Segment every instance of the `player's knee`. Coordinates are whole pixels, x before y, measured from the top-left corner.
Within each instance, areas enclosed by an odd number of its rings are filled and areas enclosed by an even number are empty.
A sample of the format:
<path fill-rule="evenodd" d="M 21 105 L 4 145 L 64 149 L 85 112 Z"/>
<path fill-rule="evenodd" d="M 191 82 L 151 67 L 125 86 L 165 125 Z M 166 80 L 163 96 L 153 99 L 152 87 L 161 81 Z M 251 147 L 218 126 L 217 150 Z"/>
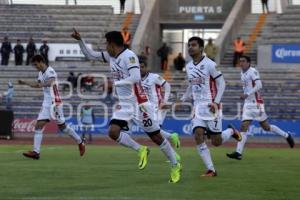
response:
<path fill-rule="evenodd" d="M 120 133 L 120 129 L 119 128 L 113 127 L 111 126 L 108 132 L 109 137 L 114 140 L 117 140 L 119 137 Z"/>
<path fill-rule="evenodd" d="M 270 131 L 271 129 L 269 125 L 263 125 L 262 127 L 264 131 Z"/>
<path fill-rule="evenodd" d="M 64 124 L 66 123 L 62 124 L 59 124 L 58 126 L 61 131 L 65 130 L 67 126 Z"/>
<path fill-rule="evenodd" d="M 216 147 L 221 145 L 222 144 L 222 140 L 220 139 L 212 139 L 211 141 L 212 145 L 216 146 Z"/>
<path fill-rule="evenodd" d="M 155 144 L 160 145 L 163 143 L 164 139 L 160 133 L 159 129 L 158 131 L 150 132 L 152 133 L 147 133 L 151 139 Z"/>

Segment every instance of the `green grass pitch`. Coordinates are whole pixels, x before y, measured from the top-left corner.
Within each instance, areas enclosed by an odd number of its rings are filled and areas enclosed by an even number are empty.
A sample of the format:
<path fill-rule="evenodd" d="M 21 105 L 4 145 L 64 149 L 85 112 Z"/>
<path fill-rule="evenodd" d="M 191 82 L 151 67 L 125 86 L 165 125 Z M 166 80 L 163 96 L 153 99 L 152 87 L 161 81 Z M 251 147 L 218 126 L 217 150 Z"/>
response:
<path fill-rule="evenodd" d="M 200 176 L 205 170 L 195 148 L 181 148 L 179 152 L 182 156 L 183 169 L 181 181 L 177 184 L 168 184 L 169 165 L 160 151 L 157 147 L 152 147 L 148 165 L 145 170 L 141 171 L 137 169 L 137 153 L 123 147 L 110 146 L 87 146 L 87 151 L 85 157 L 80 157 L 75 145 L 57 146 L 43 145 L 40 160 L 33 160 L 22 157 L 22 152 L 31 148 L 31 146 L 13 145 L 0 145 L 0 200 L 12 200 L 16 199 L 25 200 L 183 200 L 187 199 L 196 200 L 200 199 L 209 200 L 290 200 L 300 199 L 300 149 L 246 149 L 245 155 L 242 161 L 230 160 L 224 154 L 233 150 L 226 148 L 210 148 L 219 177 L 205 178 Z"/>

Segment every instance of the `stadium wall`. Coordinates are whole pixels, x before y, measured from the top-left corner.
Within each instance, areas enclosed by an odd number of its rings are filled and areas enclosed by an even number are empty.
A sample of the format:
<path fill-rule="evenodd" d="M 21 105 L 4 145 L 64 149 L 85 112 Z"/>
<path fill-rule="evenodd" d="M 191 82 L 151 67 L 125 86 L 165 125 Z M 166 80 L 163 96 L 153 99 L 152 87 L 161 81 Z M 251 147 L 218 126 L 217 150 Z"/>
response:
<path fill-rule="evenodd" d="M 172 132 L 176 132 L 183 136 L 192 136 L 191 127 L 191 120 L 183 119 L 175 120 L 171 118 L 167 118 L 164 122 L 163 127 L 164 130 Z M 36 121 L 35 119 L 23 118 L 18 118 L 14 120 L 13 127 L 13 132 L 16 133 L 26 134 L 33 133 Z M 270 123 L 276 125 L 284 130 L 288 131 L 295 137 L 300 138 L 300 120 L 270 120 Z M 109 118 L 100 118 L 100 117 L 96 119 L 95 125 L 92 126 L 90 130 L 92 134 L 103 135 L 107 134 Z M 255 122 L 250 125 L 248 135 L 267 138 L 278 137 L 278 136 L 270 132 L 264 130 L 259 126 L 258 122 Z M 73 117 L 66 120 L 66 121 L 77 133 L 82 133 L 82 124 L 78 123 L 76 118 Z M 45 127 L 44 132 L 46 133 L 55 134 L 60 133 L 54 121 L 52 121 Z M 239 128 L 241 122 L 240 120 L 223 120 L 223 130 L 230 124 L 232 124 Z M 133 125 L 131 130 L 133 135 L 146 135 L 142 129 L 138 125 Z"/>
<path fill-rule="evenodd" d="M 259 45 L 258 48 L 257 59 L 257 63 L 259 67 L 273 67 L 271 68 L 277 67 L 281 67 L 279 68 L 286 67 L 292 67 L 300 64 L 300 46 L 297 44 L 291 44 L 284 43 L 280 44 L 275 44 Z"/>
<path fill-rule="evenodd" d="M 141 0 L 141 4 L 143 9 L 139 24 L 136 31 L 135 36 L 132 42 L 132 49 L 136 52 L 140 52 L 145 51 L 146 46 L 150 47 L 151 52 L 148 65 L 150 69 L 151 68 L 158 66 L 158 60 L 156 55 L 156 51 L 159 47 L 160 46 L 161 36 L 160 29 L 158 21 L 159 21 L 159 11 L 158 7 L 159 5 L 158 0 Z M 147 4 L 147 6 L 143 5 Z"/>

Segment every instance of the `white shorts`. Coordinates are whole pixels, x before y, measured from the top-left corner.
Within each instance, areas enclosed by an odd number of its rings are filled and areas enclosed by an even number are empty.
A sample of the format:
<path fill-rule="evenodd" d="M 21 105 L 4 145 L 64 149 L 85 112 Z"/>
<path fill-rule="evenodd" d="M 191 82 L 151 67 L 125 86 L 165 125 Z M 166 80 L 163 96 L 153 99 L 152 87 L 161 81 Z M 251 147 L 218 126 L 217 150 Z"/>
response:
<path fill-rule="evenodd" d="M 193 130 L 197 127 L 201 127 L 206 129 L 207 131 L 215 133 L 221 133 L 222 131 L 222 110 L 221 108 L 219 109 L 217 114 L 212 114 L 209 110 L 209 109 L 208 105 L 201 105 L 203 106 L 198 106 L 196 110 L 195 108 L 195 114 L 192 120 L 192 130 Z"/>
<path fill-rule="evenodd" d="M 65 122 L 65 117 L 64 119 L 63 109 L 62 105 L 58 105 L 54 106 L 42 106 L 42 107 L 38 116 L 37 120 L 48 120 L 55 119 L 58 125 L 66 123 Z"/>
<path fill-rule="evenodd" d="M 125 104 L 119 104 L 115 106 L 112 118 L 113 121 L 113 119 L 126 121 L 128 123 L 128 127 L 130 130 L 133 123 L 134 123 L 140 127 L 147 133 L 151 133 L 160 130 L 159 124 L 157 120 L 155 120 L 154 108 L 152 106 L 149 102 L 147 102 L 139 105 Z"/>
<path fill-rule="evenodd" d="M 243 107 L 242 120 L 242 121 L 253 120 L 261 122 L 266 120 L 268 117 L 265 111 L 265 109 L 264 104 L 249 103 L 245 103 Z"/>

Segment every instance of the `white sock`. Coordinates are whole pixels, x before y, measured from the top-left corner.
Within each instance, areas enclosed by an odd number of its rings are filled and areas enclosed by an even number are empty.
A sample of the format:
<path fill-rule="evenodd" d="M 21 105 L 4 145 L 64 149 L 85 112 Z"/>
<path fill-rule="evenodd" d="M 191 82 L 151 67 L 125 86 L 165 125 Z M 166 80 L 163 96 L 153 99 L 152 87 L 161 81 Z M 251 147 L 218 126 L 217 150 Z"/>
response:
<path fill-rule="evenodd" d="M 227 130 L 222 131 L 221 135 L 222 139 L 222 144 L 223 144 L 227 141 L 229 140 L 233 133 L 233 130 L 230 128 L 225 129 Z"/>
<path fill-rule="evenodd" d="M 117 141 L 120 145 L 134 149 L 136 151 L 138 151 L 140 148 L 142 146 L 135 141 L 126 133 L 122 131 L 121 131 L 118 139 L 117 140 Z"/>
<path fill-rule="evenodd" d="M 211 170 L 215 172 L 215 170 L 211 157 L 210 151 L 207 146 L 206 143 L 201 143 L 203 144 L 197 145 L 197 149 L 199 154 L 203 161 L 205 165 L 208 170 Z"/>
<path fill-rule="evenodd" d="M 34 139 L 34 146 L 33 151 L 37 152 L 35 153 L 40 153 L 40 147 L 42 142 L 43 134 L 42 130 L 41 129 L 37 129 L 35 130 Z"/>
<path fill-rule="evenodd" d="M 244 149 L 245 144 L 247 140 L 247 132 L 241 132 L 242 140 L 239 142 L 237 144 L 236 152 L 240 153 L 241 155 Z"/>
<path fill-rule="evenodd" d="M 161 129 L 160 132 L 161 134 L 164 138 L 169 139 L 171 135 L 172 134 L 168 132 Z"/>
<path fill-rule="evenodd" d="M 79 144 L 83 141 L 82 140 L 78 134 L 70 127 L 67 125 L 66 124 L 66 128 L 61 131 L 66 134 L 67 134 L 76 141 L 77 144 Z"/>
<path fill-rule="evenodd" d="M 163 152 L 169 161 L 170 161 L 172 166 L 175 166 L 177 164 L 176 155 L 175 151 L 174 150 L 170 144 L 165 138 L 163 142 L 160 146 L 161 151 Z"/>
<path fill-rule="evenodd" d="M 274 125 L 270 125 L 271 131 L 272 132 L 273 132 L 286 138 L 288 137 L 288 133 L 286 133 L 286 132 L 282 130 L 278 127 Z"/>

